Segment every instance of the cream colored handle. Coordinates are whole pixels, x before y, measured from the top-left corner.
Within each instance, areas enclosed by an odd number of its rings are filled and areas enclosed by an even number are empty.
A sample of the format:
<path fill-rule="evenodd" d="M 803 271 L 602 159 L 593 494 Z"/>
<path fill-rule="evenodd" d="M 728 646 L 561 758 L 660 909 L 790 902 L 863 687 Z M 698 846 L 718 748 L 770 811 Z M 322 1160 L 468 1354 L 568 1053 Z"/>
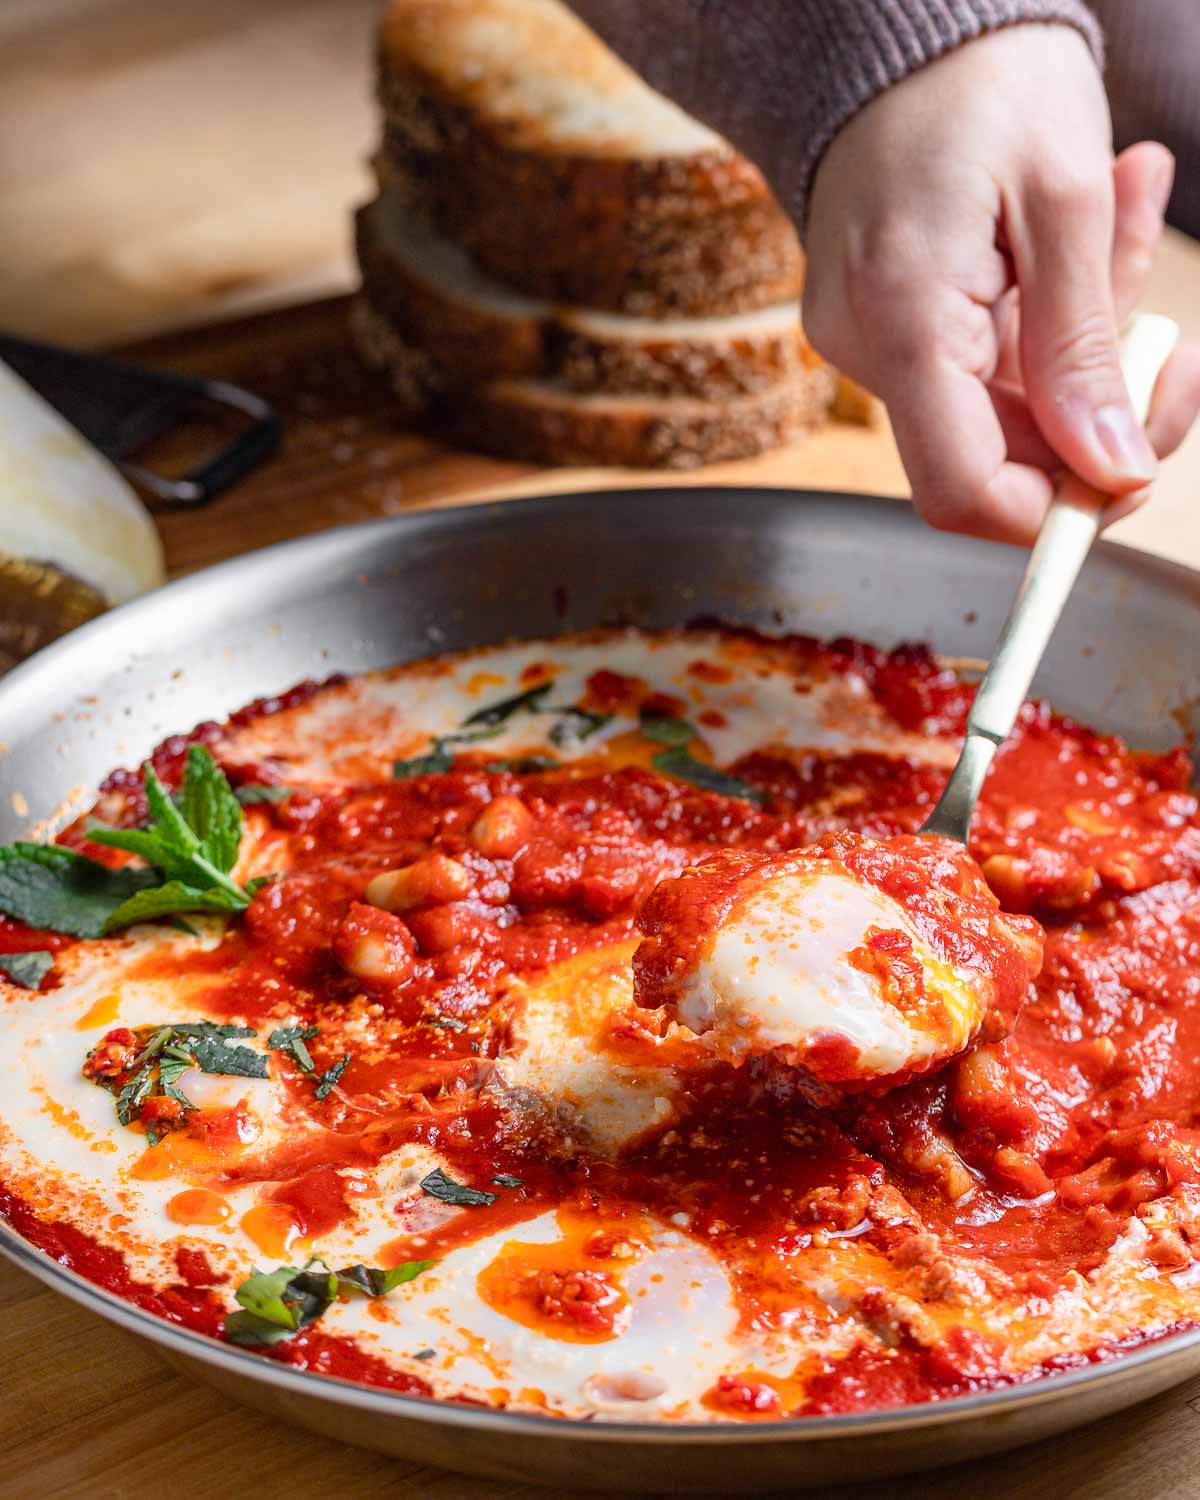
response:
<path fill-rule="evenodd" d="M 921 830 L 966 842 L 975 802 L 995 750 L 1010 734 L 1052 633 L 1101 525 L 1110 498 L 1069 473 L 1059 484 L 1027 563 L 1022 581 L 968 716 L 967 737 L 960 759 L 935 810 Z M 1153 313 L 1134 316 L 1120 341 L 1121 367 L 1138 420 L 1145 423 L 1159 374 L 1179 340 L 1180 329 L 1171 319 Z"/>

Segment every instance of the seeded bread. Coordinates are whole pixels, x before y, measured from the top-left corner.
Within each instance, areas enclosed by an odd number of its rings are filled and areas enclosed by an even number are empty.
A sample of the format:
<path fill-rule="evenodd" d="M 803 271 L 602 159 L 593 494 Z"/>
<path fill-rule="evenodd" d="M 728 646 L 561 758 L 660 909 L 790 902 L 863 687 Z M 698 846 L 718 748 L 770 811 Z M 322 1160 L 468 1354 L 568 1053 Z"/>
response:
<path fill-rule="evenodd" d="M 727 143 L 649 88 L 557 0 L 391 0 L 380 30 L 380 95 L 386 121 L 379 170 L 427 205 L 437 224 L 488 270 L 513 287 L 536 297 L 640 315 L 722 316 L 796 298 L 802 284 L 802 259 L 795 233 L 758 170 Z"/>
<path fill-rule="evenodd" d="M 606 392 L 581 393 L 552 378 L 507 378 L 488 382 L 464 393 L 425 351 L 409 343 L 365 296 L 358 297 L 353 312 L 353 333 L 365 359 L 385 372 L 407 416 L 423 415 L 452 440 L 500 455 L 549 464 L 611 465 L 644 468 L 687 468 L 750 455 L 788 442 L 825 417 L 837 377 L 822 365 L 790 375 L 749 394 L 709 401 L 689 396 L 618 395 Z"/>
<path fill-rule="evenodd" d="M 656 395 L 688 395 L 707 400 L 756 392 L 820 364 L 802 336 L 796 302 L 720 318 L 660 320 L 562 306 L 513 292 L 477 267 L 467 253 L 409 212 L 399 195 L 387 194 L 360 210 L 356 222 L 356 244 L 366 295 L 405 340 L 425 351 L 447 372 L 449 384 L 473 385 L 508 377 L 552 378 L 574 391 Z"/>

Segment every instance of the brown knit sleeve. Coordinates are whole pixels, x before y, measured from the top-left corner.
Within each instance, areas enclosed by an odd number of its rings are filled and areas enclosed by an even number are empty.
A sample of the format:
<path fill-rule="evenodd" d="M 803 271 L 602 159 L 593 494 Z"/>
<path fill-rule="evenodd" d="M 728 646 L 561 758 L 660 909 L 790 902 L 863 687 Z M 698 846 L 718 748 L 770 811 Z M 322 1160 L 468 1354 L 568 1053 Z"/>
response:
<path fill-rule="evenodd" d="M 1080 0 L 572 0 L 573 8 L 650 83 L 732 141 L 761 166 L 799 226 L 804 227 L 809 191 L 822 155 L 841 126 L 884 89 L 961 44 L 993 30 L 1023 22 L 1062 23 L 1079 30 L 1101 62 L 1101 34 L 1093 15 Z"/>

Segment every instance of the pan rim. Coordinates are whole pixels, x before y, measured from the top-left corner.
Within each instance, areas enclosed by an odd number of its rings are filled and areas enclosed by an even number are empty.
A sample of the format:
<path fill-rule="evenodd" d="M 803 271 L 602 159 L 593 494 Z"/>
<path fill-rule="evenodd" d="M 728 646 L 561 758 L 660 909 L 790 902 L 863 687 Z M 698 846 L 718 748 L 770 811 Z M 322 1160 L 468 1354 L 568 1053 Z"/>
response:
<path fill-rule="evenodd" d="M 0 1254 L 47 1285 L 105 1319 L 178 1354 L 280 1390 L 370 1412 L 444 1426 L 589 1443 L 629 1442 L 667 1446 L 733 1446 L 818 1442 L 940 1427 L 1046 1404 L 1081 1388 L 1096 1389 L 1133 1379 L 1140 1370 L 1200 1345 L 1200 1326 L 1164 1333 L 1127 1350 L 1103 1354 L 1078 1367 L 974 1394 L 836 1416 L 805 1416 L 752 1422 L 601 1421 L 475 1406 L 400 1392 L 288 1366 L 170 1322 L 106 1290 L 50 1257 L 0 1218 Z M 140 621 L 185 604 L 192 593 L 207 593 L 215 579 L 232 586 L 269 566 L 311 563 L 331 569 L 385 535 L 447 530 L 473 521 L 479 525 L 576 506 L 668 504 L 701 494 L 745 503 L 789 501 L 831 502 L 878 513 L 917 529 L 925 529 L 906 500 L 858 492 L 800 488 L 697 484 L 647 488 L 631 487 L 559 493 L 422 510 L 395 517 L 340 526 L 244 553 L 189 574 L 104 614 L 44 649 L 0 680 L 0 717 L 50 672 L 68 678 L 71 659 L 110 635 L 127 646 Z M 1093 552 L 1132 576 L 1190 592 L 1200 607 L 1200 572 L 1120 543 L 1101 540 Z"/>

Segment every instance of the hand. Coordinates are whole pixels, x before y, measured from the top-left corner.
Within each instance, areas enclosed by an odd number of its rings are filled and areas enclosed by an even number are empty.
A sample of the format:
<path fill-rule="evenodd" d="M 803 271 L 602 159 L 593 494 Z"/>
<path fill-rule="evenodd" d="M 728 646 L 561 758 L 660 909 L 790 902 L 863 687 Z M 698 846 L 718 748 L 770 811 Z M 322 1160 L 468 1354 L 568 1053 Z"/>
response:
<path fill-rule="evenodd" d="M 1146 434 L 1135 420 L 1120 373 L 1115 332 L 1140 297 L 1161 231 L 1175 163 L 1165 147 L 1145 142 L 1112 159 L 1107 107 L 1099 75 L 1081 38 L 1068 27 L 1025 24 L 971 42 L 880 95 L 841 131 L 820 164 L 811 200 L 804 320 L 816 349 L 886 402 L 919 513 L 937 527 L 1028 544 L 1046 512 L 1055 473 L 1066 466 L 1105 492 L 1124 497 L 1108 514 L 1114 520 L 1143 499 L 1157 462 L 1180 443 L 1200 407 L 1200 347 L 1180 347 L 1160 377 Z"/>

